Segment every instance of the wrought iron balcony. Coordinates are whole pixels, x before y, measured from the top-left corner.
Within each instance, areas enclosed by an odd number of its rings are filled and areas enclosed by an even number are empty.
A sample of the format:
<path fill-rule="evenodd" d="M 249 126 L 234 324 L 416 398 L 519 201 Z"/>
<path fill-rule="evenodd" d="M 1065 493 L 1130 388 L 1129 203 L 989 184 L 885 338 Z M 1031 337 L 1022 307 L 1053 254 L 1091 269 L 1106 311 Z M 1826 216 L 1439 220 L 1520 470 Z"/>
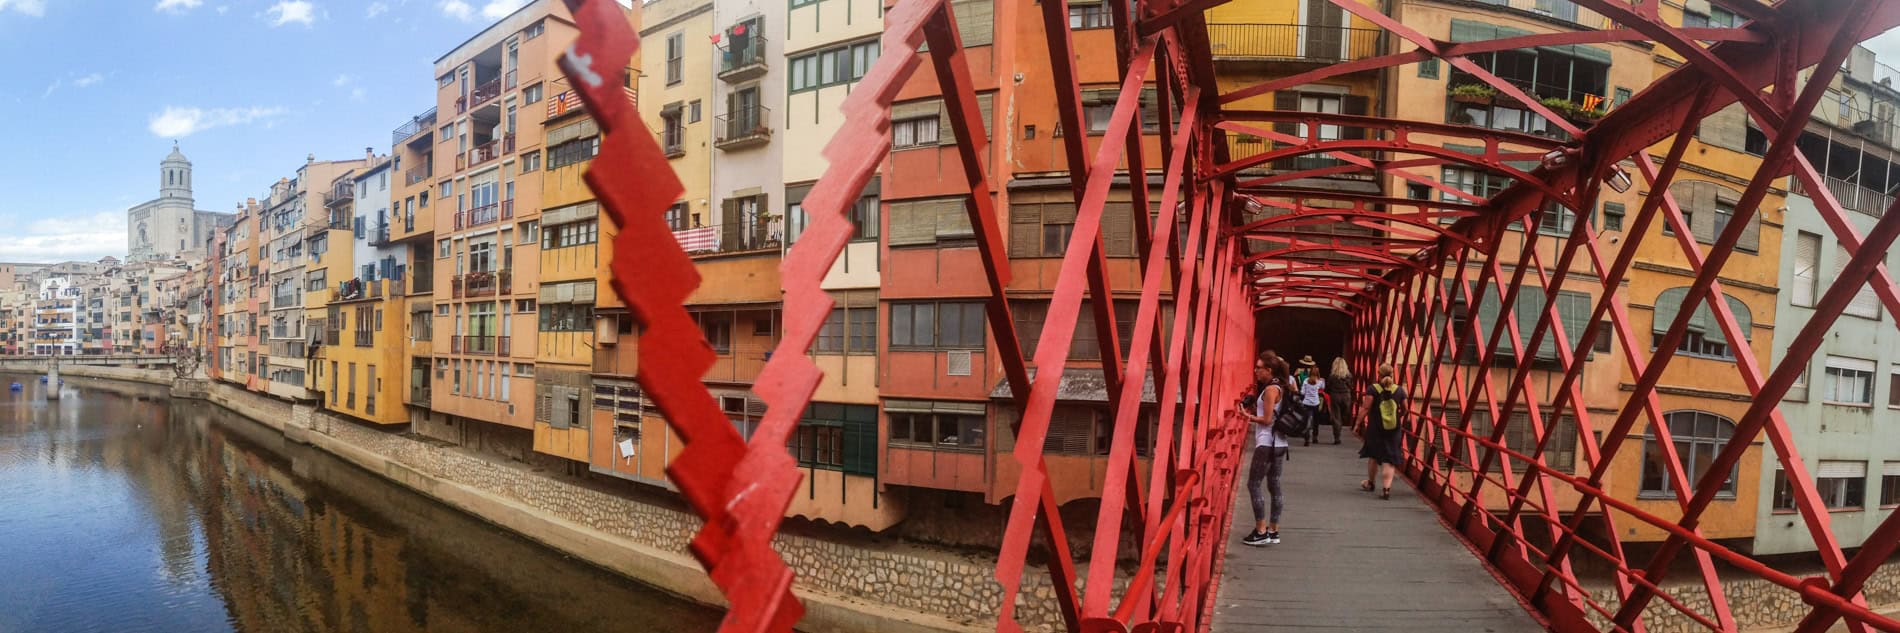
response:
<path fill-rule="evenodd" d="M 737 41 L 738 45 L 722 49 L 719 78 L 730 83 L 737 83 L 752 80 L 767 73 L 766 39 L 756 33 L 733 37 L 729 31 L 725 39 Z"/>
<path fill-rule="evenodd" d="M 473 91 L 468 95 L 458 98 L 456 102 L 458 114 L 463 113 L 470 109 L 479 107 L 499 96 L 503 90 L 500 76 L 474 87 Z"/>
<path fill-rule="evenodd" d="M 1385 49 L 1385 33 L 1384 29 L 1352 28 L 1296 24 L 1217 23 L 1207 25 L 1210 48 L 1214 58 L 1230 60 L 1284 61 L 1327 63 L 1365 59 L 1382 54 Z"/>
<path fill-rule="evenodd" d="M 759 146 L 769 142 L 771 133 L 769 108 L 757 105 L 734 111 L 716 118 L 715 127 L 717 134 L 714 147 L 729 151 Z"/>
<path fill-rule="evenodd" d="M 452 298 L 468 298 L 492 296 L 499 294 L 509 294 L 511 290 L 511 272 L 507 270 L 488 272 L 473 272 L 455 276 L 452 280 Z"/>

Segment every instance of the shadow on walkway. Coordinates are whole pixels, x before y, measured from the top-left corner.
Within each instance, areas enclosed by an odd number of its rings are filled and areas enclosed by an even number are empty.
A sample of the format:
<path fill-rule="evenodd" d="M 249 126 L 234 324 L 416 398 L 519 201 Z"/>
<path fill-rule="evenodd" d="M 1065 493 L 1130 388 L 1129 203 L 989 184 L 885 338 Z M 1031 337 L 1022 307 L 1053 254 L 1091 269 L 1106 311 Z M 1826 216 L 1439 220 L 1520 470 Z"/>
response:
<path fill-rule="evenodd" d="M 1544 629 L 1484 567 L 1476 556 L 1441 524 L 1426 502 L 1401 479 L 1396 479 L 1391 501 L 1357 488 L 1365 473 L 1365 462 L 1357 458 L 1359 441 L 1349 435 L 1341 445 L 1293 446 L 1282 480 L 1286 499 L 1279 544 L 1253 548 L 1239 542 L 1254 526 L 1243 466 L 1212 628 L 1217 633 L 1278 630 L 1520 632 Z"/>

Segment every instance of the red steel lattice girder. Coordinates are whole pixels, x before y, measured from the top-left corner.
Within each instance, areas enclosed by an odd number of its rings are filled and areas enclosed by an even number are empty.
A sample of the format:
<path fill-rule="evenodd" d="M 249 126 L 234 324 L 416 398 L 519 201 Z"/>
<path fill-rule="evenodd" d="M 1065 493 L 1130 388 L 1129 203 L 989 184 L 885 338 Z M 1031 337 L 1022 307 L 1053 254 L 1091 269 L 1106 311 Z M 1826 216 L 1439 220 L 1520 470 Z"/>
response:
<path fill-rule="evenodd" d="M 769 546 L 798 477 L 784 446 L 821 377 L 805 354 L 832 303 L 818 285 L 851 232 L 843 213 L 889 148 L 889 106 L 899 85 L 928 57 L 942 91 L 970 191 L 966 203 L 991 295 L 986 313 L 1018 415 L 1015 458 L 1022 467 L 996 572 L 1004 591 L 996 628 L 1010 632 L 1033 531 L 1040 530 L 1049 550 L 1043 558 L 1069 631 L 1207 630 L 1246 429 L 1230 402 L 1249 377 L 1255 309 L 1306 304 L 1347 312 L 1353 325 L 1346 354 L 1361 376 L 1382 360 L 1405 359 L 1400 378 L 1415 394 L 1406 472 L 1516 590 L 1559 630 L 1592 630 L 1589 613 L 1636 631 L 1649 600 L 1688 609 L 1658 584 L 1678 550 L 1692 549 L 1716 613 L 1688 615 L 1712 629 L 1736 627 L 1712 564 L 1718 560 L 1800 594 L 1814 608 L 1801 630 L 1818 630 L 1845 616 L 1852 626 L 1900 630 L 1900 624 L 1867 610 L 1858 593 L 1877 562 L 1892 554 L 1900 523 L 1889 518 L 1853 558 L 1835 543 L 1818 495 L 1774 406 L 1861 281 L 1871 279 L 1888 310 L 1900 309 L 1900 295 L 1879 259 L 1900 232 L 1891 212 L 1863 239 L 1792 144 L 1847 45 L 1900 22 L 1900 4 L 1889 0 L 1769 5 L 1720 1 L 1752 22 L 1737 28 L 1682 28 L 1665 24 L 1653 3 L 1577 0 L 1619 27 L 1452 44 L 1434 40 L 1364 4 L 1332 2 L 1416 48 L 1330 66 L 1215 95 L 1194 87 L 1214 85 L 1203 12 L 1224 0 L 1146 0 L 1111 10 L 1121 82 L 1106 141 L 1089 156 L 1081 133 L 1064 138 L 1078 214 L 1034 362 L 1023 357 L 1007 304 L 1008 265 L 972 80 L 945 0 L 898 0 L 887 13 L 881 58 L 843 105 L 847 122 L 825 150 L 831 164 L 804 204 L 813 221 L 783 264 L 786 334 L 755 386 L 769 410 L 752 442 L 741 440 L 697 381 L 712 357 L 680 303 L 700 281 L 661 219 L 681 188 L 618 83 L 638 42 L 614 2 L 567 0 L 582 33 L 561 64 L 609 136 L 586 179 L 622 231 L 614 246 L 613 285 L 645 328 L 641 382 L 687 447 L 668 472 L 704 523 L 691 548 L 731 604 L 723 631 L 785 631 L 801 617 L 790 571 Z M 1731 349 L 1750 349 L 1716 279 L 1772 178 L 1794 172 L 1852 258 L 1780 364 L 1765 375 L 1750 354 L 1738 355 L 1738 369 L 1755 400 L 1709 472 L 1724 473 L 1759 432 L 1769 434 L 1832 579 L 1795 579 L 1713 542 L 1694 531 L 1722 479 L 1709 473 L 1695 483 L 1669 458 L 1680 518 L 1658 517 L 1604 491 L 1602 479 L 1638 415 L 1669 445 L 1655 392 L 1696 304 L 1707 302 Z M 1330 77 L 1415 63 L 1439 58 L 1541 114 L 1574 139 L 1564 143 L 1481 128 L 1370 116 L 1221 110 L 1223 105 Z M 1082 301 L 1093 310 L 1114 414 L 1109 465 L 1084 593 L 1040 451 Z M 1520 47 L 1652 41 L 1688 61 L 1588 129 L 1576 127 L 1467 56 Z M 1667 189 L 1683 160 L 1679 141 L 1659 168 L 1644 151 L 1737 101 L 1775 136 L 1727 231 L 1703 254 Z M 1178 123 L 1163 126 L 1161 214 L 1136 229 L 1142 290 L 1134 323 L 1115 323 L 1099 227 L 1106 195 L 1117 169 L 1146 174 L 1135 96 L 1152 81 L 1167 112 L 1182 108 Z M 1655 353 L 1635 346 L 1620 284 L 1635 248 L 1658 213 L 1673 230 L 1697 280 Z M 1566 333 L 1554 302 L 1576 266 L 1595 271 L 1600 283 L 1591 324 L 1608 316 L 1637 385 L 1599 445 L 1576 382 L 1599 328 Z M 1556 265 L 1545 269 L 1535 211 L 1547 200 L 1587 210 L 1615 163 L 1634 156 L 1652 190 L 1614 264 L 1606 268 L 1595 237 L 1583 222 L 1555 239 Z M 1083 129 L 1066 1 L 1041 2 L 1059 118 L 1066 129 Z M 1495 356 L 1525 359 L 1551 340 L 1562 381 L 1549 416 L 1526 401 L 1533 386 L 1528 362 L 1511 371 L 1500 399 L 1488 367 Z M 1292 186 L 1299 179 L 1356 172 L 1396 178 L 1458 202 L 1431 203 Z M 1614 528 L 1601 545 L 1578 537 L 1585 516 L 1632 519 L 1669 535 L 1646 566 L 1626 558 Z M 1159 390 L 1161 424 L 1146 487 L 1132 479 L 1141 379 L 1151 371 Z M 1518 184 L 1488 200 L 1409 171 L 1454 163 L 1512 177 Z M 1551 423 L 1576 405 L 1587 477 L 1546 465 Z M 1619 606 L 1596 604 L 1569 566 L 1577 550 L 1600 557 L 1614 570 Z M 1544 295 L 1526 336 L 1514 308 L 1495 323 L 1481 323 L 1477 299 L 1487 290 L 1511 307 L 1527 282 Z M 1249 122 L 1350 126 L 1369 137 L 1335 142 L 1278 133 Z M 1132 518 L 1139 564 L 1118 602 L 1112 595 L 1117 545 Z M 1333 157 L 1340 165 L 1243 179 L 1243 170 L 1314 153 Z M 1258 135 L 1276 148 L 1237 160 L 1228 156 L 1227 132 Z M 1483 154 L 1452 152 L 1413 140 L 1414 134 L 1478 140 Z M 1527 454 L 1503 441 L 1520 406 L 1536 442 Z M 1514 262 L 1501 260 L 1510 222 L 1523 222 Z M 1468 345 L 1477 349 L 1476 370 L 1441 360 Z M 1527 537 L 1525 511 L 1540 517 L 1549 547 Z M 1148 208 L 1147 178 L 1129 178 L 1136 208 Z M 1570 513 L 1554 505 L 1558 486 L 1582 495 Z M 1553 151 L 1554 161 L 1530 172 L 1508 165 Z M 1137 330 L 1126 359 L 1119 357 L 1118 329 Z M 1246 218 L 1247 199 L 1286 213 Z M 1471 431 L 1479 407 L 1496 422 L 1487 434 Z M 1502 511 L 1484 501 L 1487 486 L 1505 499 Z M 1172 328 L 1162 327 L 1161 309 L 1177 306 Z M 1821 67 L 1805 84 L 1794 68 Z M 1305 206 L 1305 198 L 1349 206 Z"/>

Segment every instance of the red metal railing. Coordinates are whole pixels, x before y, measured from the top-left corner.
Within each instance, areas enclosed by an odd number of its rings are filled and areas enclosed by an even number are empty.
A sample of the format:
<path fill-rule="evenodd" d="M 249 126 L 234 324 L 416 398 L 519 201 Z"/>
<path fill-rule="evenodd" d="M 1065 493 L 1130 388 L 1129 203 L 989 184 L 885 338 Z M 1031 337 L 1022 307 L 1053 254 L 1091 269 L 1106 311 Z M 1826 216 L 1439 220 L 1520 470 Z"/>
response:
<path fill-rule="evenodd" d="M 1680 617 L 1680 628 L 1742 629 L 1716 568 L 1761 579 L 1812 608 L 1796 630 L 1823 631 L 1845 616 L 1853 629 L 1900 630 L 1900 621 L 1868 609 L 1861 588 L 1900 543 L 1900 518 L 1885 518 L 1849 558 L 1829 526 L 1829 513 L 1777 407 L 1859 287 L 1870 279 L 1886 309 L 1900 311 L 1900 293 L 1879 260 L 1900 234 L 1900 214 L 1887 213 L 1862 237 L 1794 144 L 1855 41 L 1900 24 L 1900 2 L 1728 3 L 1750 28 L 1677 28 L 1622 2 L 1578 0 L 1626 30 L 1506 36 L 1485 50 L 1645 42 L 1687 61 L 1585 130 L 1431 35 L 1361 3 L 1335 3 L 1408 49 L 1214 93 L 1203 12 L 1218 3 L 1145 3 L 1114 31 L 1120 90 L 1096 148 L 1076 133 L 1061 140 L 1076 209 L 1034 360 L 1040 377 L 1061 376 L 1086 294 L 1107 294 L 1109 267 L 1091 264 L 1103 247 L 1102 217 L 1117 173 L 1148 173 L 1138 110 L 1143 88 L 1157 88 L 1160 109 L 1180 117 L 1161 117 L 1162 188 L 1134 178 L 1126 191 L 1135 209 L 1158 197 L 1161 218 L 1134 228 L 1142 291 L 1134 324 L 1117 323 L 1110 301 L 1090 301 L 1114 426 L 1084 582 L 1042 456 L 1060 380 L 1031 378 L 1007 301 L 985 303 L 994 363 L 1010 386 L 1017 483 L 998 556 L 997 631 L 1017 631 L 1023 605 L 1054 608 L 1069 631 L 1202 630 L 1218 588 L 1245 429 L 1232 404 L 1250 379 L 1255 312 L 1296 305 L 1335 311 L 1353 324 L 1345 353 L 1361 377 L 1390 362 L 1408 392 L 1403 469 L 1451 526 L 1554 631 L 1646 630 L 1645 618 Z M 966 209 L 990 297 L 1005 297 L 1010 271 L 1000 214 L 989 192 L 991 158 L 973 76 L 945 1 L 899 0 L 886 12 L 882 55 L 844 101 L 844 123 L 824 152 L 830 164 L 802 205 L 812 220 L 782 264 L 785 334 L 753 387 L 769 406 L 750 441 L 740 438 L 700 381 L 715 358 L 683 302 L 695 288 L 689 260 L 663 218 L 683 190 L 621 86 L 638 41 L 615 2 L 567 0 L 582 34 L 561 62 L 607 137 L 586 179 L 618 226 L 613 284 L 645 327 L 639 381 L 686 444 L 667 472 L 703 524 L 691 547 L 730 606 L 721 631 L 790 631 L 803 612 L 771 539 L 801 478 L 784 446 L 821 378 L 807 353 L 833 303 L 819 285 L 852 233 L 845 211 L 887 158 L 889 106 L 916 67 L 929 62 L 970 195 Z M 1755 350 L 1724 296 L 1722 277 L 1776 177 L 1794 172 L 1850 258 L 1804 323 L 1772 369 L 1748 352 L 1733 360 L 1747 408 L 1704 462 L 1682 460 L 1660 411 L 1659 385 L 1695 319 L 1736 350 Z M 1435 56 L 1543 118 L 1573 141 L 1433 121 L 1222 107 L 1343 74 L 1401 67 Z M 1723 229 L 1698 238 L 1673 196 L 1645 195 L 1616 249 L 1602 249 L 1592 222 L 1539 227 L 1549 202 L 1585 210 L 1641 177 L 1647 191 L 1669 191 L 1704 115 L 1736 103 L 1768 133 L 1770 145 Z M 1764 436 L 1788 479 L 1796 514 L 1814 540 L 1825 574 L 1803 579 L 1737 552 L 1698 531 L 1732 470 Z M 1687 293 L 1651 349 L 1627 314 L 1630 269 L 1644 239 L 1665 241 L 1642 252 L 1682 261 Z M 1636 418 L 1644 418 L 1674 501 L 1665 513 L 1611 493 L 1604 482 L 1620 450 L 1645 440 Z M 1065 7 L 1041 3 L 1061 129 L 1087 130 Z M 1134 462 L 1142 376 L 1154 376 L 1161 425 L 1146 482 Z M 1424 197 L 1306 188 L 1304 178 L 1374 172 Z M 1587 363 L 1623 363 L 1622 402 L 1584 401 L 1578 378 Z M 1507 190 L 1474 195 L 1438 179 L 1445 168 L 1484 169 L 1515 181 Z M 1592 327 L 1566 334 L 1559 290 L 1586 288 Z M 1558 28 L 1590 27 L 1574 9 L 1512 0 L 1504 10 L 1541 15 Z M 1035 601 L 1022 591 L 1034 541 L 1054 598 Z M 1642 561 L 1624 551 L 1622 538 L 1636 523 L 1666 536 Z M 1275 144 L 1243 159 L 1225 156 L 1214 129 Z M 1662 582 L 1679 568 L 1701 574 L 1699 607 Z M 1573 439 L 1581 458 L 1574 472 L 1550 465 L 1553 440 Z M 1413 142 L 1413 133 L 1475 139 L 1478 154 Z M 1605 568 L 1614 599 L 1592 595 L 1579 568 Z M 1261 176 L 1248 168 L 1308 156 L 1332 159 Z M 1613 334 L 1620 349 L 1590 359 L 1596 337 Z M 1138 564 L 1115 564 L 1129 535 Z M 1178 318 L 1162 328 L 1162 287 Z M 1118 330 L 1133 325 L 1133 342 L 1122 358 Z M 1348 127 L 1364 134 L 1325 138 L 1318 130 Z M 1575 507 L 1558 507 L 1558 491 L 1576 496 Z M 1513 309 L 1485 311 L 1487 294 Z M 1658 164 L 1649 153 L 1666 142 L 1669 155 Z M 1548 361 L 1492 365 L 1502 357 Z M 1446 356 L 1469 346 L 1476 359 Z M 1660 218 L 1673 233 L 1646 230 Z"/>

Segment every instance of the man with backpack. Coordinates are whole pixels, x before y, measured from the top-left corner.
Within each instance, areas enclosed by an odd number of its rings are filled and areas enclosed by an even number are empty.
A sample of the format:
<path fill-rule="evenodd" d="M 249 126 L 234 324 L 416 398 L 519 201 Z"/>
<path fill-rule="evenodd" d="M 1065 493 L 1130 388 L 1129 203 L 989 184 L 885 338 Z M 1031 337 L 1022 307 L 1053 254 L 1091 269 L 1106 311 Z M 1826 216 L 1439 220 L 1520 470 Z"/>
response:
<path fill-rule="evenodd" d="M 1386 364 L 1378 367 L 1378 380 L 1370 389 L 1370 405 L 1367 411 L 1367 424 L 1360 456 L 1368 460 L 1368 477 L 1361 483 L 1361 489 L 1369 492 L 1374 490 L 1374 482 L 1382 476 L 1381 499 L 1388 499 L 1396 468 L 1403 456 L 1402 441 L 1404 434 L 1403 422 L 1406 412 L 1406 391 L 1395 383 L 1393 366 Z"/>
<path fill-rule="evenodd" d="M 1241 541 L 1246 545 L 1261 546 L 1280 543 L 1278 523 L 1284 507 L 1281 477 L 1290 446 L 1286 438 L 1304 436 L 1304 409 L 1288 401 L 1287 366 L 1269 352 L 1263 354 L 1255 361 L 1255 392 L 1242 401 L 1242 411 L 1252 424 L 1254 446 L 1249 468 L 1247 485 L 1257 527 Z M 1270 506 L 1261 489 L 1263 481 L 1271 497 Z"/>

